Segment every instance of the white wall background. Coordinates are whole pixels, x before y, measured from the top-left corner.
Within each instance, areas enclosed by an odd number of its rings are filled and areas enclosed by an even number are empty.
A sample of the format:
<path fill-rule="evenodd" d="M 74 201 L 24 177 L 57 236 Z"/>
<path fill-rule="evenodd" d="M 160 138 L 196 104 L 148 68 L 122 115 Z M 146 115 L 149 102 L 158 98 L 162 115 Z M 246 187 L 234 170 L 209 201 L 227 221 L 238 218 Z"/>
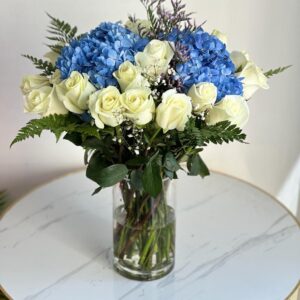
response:
<path fill-rule="evenodd" d="M 265 69 L 290 64 L 294 65 L 292 69 L 270 81 L 271 90 L 259 92 L 250 104 L 251 118 L 246 130 L 250 145 L 232 144 L 227 146 L 206 148 L 205 159 L 211 168 L 239 177 L 256 185 L 276 196 L 296 214 L 298 209 L 300 173 L 300 145 L 299 122 L 300 102 L 299 94 L 300 80 L 300 0 L 187 0 L 189 10 L 196 12 L 195 16 L 199 23 L 207 20 L 205 27 L 209 32 L 216 27 L 229 35 L 229 49 L 247 50 L 255 61 Z M 19 128 L 34 116 L 23 114 L 23 101 L 18 88 L 23 75 L 36 72 L 31 64 L 21 57 L 20 53 L 28 53 L 41 57 L 46 51 L 45 43 L 46 27 L 48 23 L 46 12 L 77 25 L 83 33 L 105 20 L 125 20 L 129 12 L 144 17 L 144 11 L 138 0 L 25 0 L 1 0 L 0 17 L 0 134 L 0 188 L 7 188 L 14 197 L 18 197 L 35 186 L 68 171 L 76 169 L 83 165 L 82 151 L 64 140 L 57 144 L 51 134 L 44 134 L 41 139 L 30 140 L 16 145 L 9 151 L 9 144 Z"/>

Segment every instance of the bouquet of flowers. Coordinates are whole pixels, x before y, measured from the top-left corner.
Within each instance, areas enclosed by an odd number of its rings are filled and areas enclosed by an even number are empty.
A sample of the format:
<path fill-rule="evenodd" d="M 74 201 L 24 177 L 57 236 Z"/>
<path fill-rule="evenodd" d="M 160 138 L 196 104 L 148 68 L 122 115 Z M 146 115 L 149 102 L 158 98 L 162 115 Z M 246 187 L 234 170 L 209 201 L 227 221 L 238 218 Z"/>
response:
<path fill-rule="evenodd" d="M 146 10 L 148 19 L 144 20 L 131 16 L 125 24 L 104 22 L 90 32 L 78 35 L 77 28 L 49 15 L 51 22 L 49 29 L 50 52 L 46 54 L 44 60 L 25 54 L 42 73 L 23 78 L 21 89 L 25 97 L 25 111 L 39 114 L 42 118 L 34 119 L 21 129 L 12 144 L 41 134 L 43 130 L 51 130 L 58 140 L 63 133 L 63 138 L 85 149 L 86 176 L 98 184 L 94 194 L 106 187 L 117 185 L 116 197 L 121 199 L 122 205 L 115 210 L 114 245 L 115 264 L 120 272 L 133 278 L 144 279 L 158 278 L 171 270 L 174 260 L 174 245 L 175 233 L 173 208 L 168 202 L 168 189 L 171 180 L 177 179 L 177 172 L 182 168 L 191 176 L 209 176 L 209 170 L 199 155 L 209 143 L 221 144 L 235 141 L 245 142 L 246 135 L 240 129 L 247 123 L 249 116 L 248 101 L 259 88 L 268 89 L 267 78 L 283 71 L 286 67 L 264 72 L 254 63 L 246 52 L 228 52 L 226 36 L 215 29 L 211 34 L 203 30 L 203 24 L 196 25 L 180 0 L 171 0 L 171 10 L 165 7 L 165 0 L 140 0 Z"/>

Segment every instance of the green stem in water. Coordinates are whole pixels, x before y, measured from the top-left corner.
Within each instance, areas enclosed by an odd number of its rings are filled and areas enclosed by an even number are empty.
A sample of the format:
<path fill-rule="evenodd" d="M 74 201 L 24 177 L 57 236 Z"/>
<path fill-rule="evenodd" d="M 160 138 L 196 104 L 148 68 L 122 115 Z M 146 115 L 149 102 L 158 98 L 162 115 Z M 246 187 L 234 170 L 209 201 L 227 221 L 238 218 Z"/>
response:
<path fill-rule="evenodd" d="M 141 265 L 144 264 L 147 254 L 156 236 L 155 230 L 152 230 L 150 234 L 150 236 L 146 244 L 143 249 L 142 253 L 141 254 L 140 260 L 139 262 Z"/>

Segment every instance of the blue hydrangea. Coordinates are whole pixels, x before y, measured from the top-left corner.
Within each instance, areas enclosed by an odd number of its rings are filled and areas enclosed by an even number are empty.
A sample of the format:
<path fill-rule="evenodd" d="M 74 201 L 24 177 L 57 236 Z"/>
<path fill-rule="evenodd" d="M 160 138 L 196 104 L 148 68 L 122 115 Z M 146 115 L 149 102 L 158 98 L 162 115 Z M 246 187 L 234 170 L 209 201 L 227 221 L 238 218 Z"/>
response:
<path fill-rule="evenodd" d="M 225 46 L 218 38 L 200 29 L 194 32 L 173 30 L 168 39 L 174 42 L 178 42 L 185 48 L 189 58 L 185 63 L 176 64 L 176 70 L 183 82 L 185 89 L 187 90 L 194 84 L 201 82 L 210 82 L 215 84 L 218 89 L 218 94 L 217 101 L 228 95 L 242 95 L 243 91 L 241 80 L 235 76 L 235 67 Z"/>
<path fill-rule="evenodd" d="M 143 50 L 148 41 L 147 39 L 142 38 L 125 28 L 121 24 L 108 22 L 106 23 L 102 23 L 95 29 L 78 40 L 74 40 L 67 46 L 63 48 L 61 54 L 56 63 L 58 69 L 60 69 L 62 75 L 62 79 L 69 77 L 72 71 L 77 71 L 81 73 L 86 73 L 90 76 L 90 80 L 96 85 L 101 88 L 111 85 L 117 85 L 117 81 L 113 76 L 113 72 L 117 70 L 120 65 L 126 60 L 134 62 L 134 57 L 136 53 Z"/>

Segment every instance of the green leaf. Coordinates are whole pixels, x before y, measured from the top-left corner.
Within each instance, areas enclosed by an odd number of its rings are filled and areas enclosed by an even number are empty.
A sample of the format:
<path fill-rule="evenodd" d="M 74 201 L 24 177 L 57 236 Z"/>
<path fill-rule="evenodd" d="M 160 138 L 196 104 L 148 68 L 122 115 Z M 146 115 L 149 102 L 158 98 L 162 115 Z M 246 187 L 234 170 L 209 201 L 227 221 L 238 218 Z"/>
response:
<path fill-rule="evenodd" d="M 179 133 L 179 137 L 181 144 L 187 147 L 205 146 L 209 143 L 219 144 L 232 142 L 237 141 L 243 143 L 245 142 L 246 136 L 239 127 L 234 124 L 232 124 L 228 121 L 223 121 L 211 126 L 204 125 L 200 128 L 196 127 L 195 120 L 190 120 L 186 127 L 186 131 Z"/>
<path fill-rule="evenodd" d="M 98 183 L 98 176 L 100 171 L 108 166 L 108 165 L 103 156 L 99 151 L 96 151 L 89 160 L 88 165 L 86 172 L 86 176 L 90 179 Z"/>
<path fill-rule="evenodd" d="M 92 196 L 96 195 L 97 194 L 102 190 L 102 187 L 97 187 L 99 188 L 96 188 L 92 194 Z"/>
<path fill-rule="evenodd" d="M 97 176 L 97 180 L 98 184 L 102 187 L 107 187 L 112 186 L 116 184 L 125 178 L 128 173 L 128 171 L 127 167 L 123 164 L 115 164 L 101 170 L 99 172 Z"/>
<path fill-rule="evenodd" d="M 143 171 L 139 169 L 135 169 L 137 170 L 133 170 L 130 175 L 130 179 L 131 183 L 136 190 L 142 191 L 143 189 L 143 182 L 142 177 L 143 179 Z"/>
<path fill-rule="evenodd" d="M 71 114 L 65 115 L 58 115 L 54 114 L 40 119 L 34 119 L 28 122 L 24 127 L 20 129 L 15 139 L 12 141 L 11 146 L 18 142 L 25 140 L 31 137 L 40 136 L 44 130 L 49 130 L 54 133 L 58 141 L 63 132 L 66 132 L 70 134 L 76 132 L 81 134 L 82 141 L 88 137 L 94 137 L 99 138 L 99 132 L 97 128 L 87 123 L 82 123 L 79 118 Z M 75 142 L 75 136 L 66 136 L 66 139 L 73 140 L 72 142 Z M 79 142 L 78 137 L 77 138 L 77 142 Z"/>
<path fill-rule="evenodd" d="M 64 131 L 71 132 L 76 128 L 76 120 L 70 115 L 50 115 L 39 119 L 34 119 L 28 122 L 24 127 L 20 129 L 15 139 L 12 141 L 11 146 L 18 142 L 41 135 L 42 131 L 46 130 L 50 130 L 55 134 L 58 139 Z"/>
<path fill-rule="evenodd" d="M 88 178 L 98 183 L 100 187 L 107 187 L 112 186 L 120 181 L 125 178 L 128 173 L 128 170 L 126 166 L 122 164 L 118 164 L 107 166 L 108 165 L 101 153 L 97 151 L 93 155 L 90 160 L 87 168 L 86 175 Z"/>
<path fill-rule="evenodd" d="M 148 158 L 146 157 L 139 156 L 139 157 L 134 158 L 127 161 L 126 160 L 126 165 L 130 167 L 138 167 L 148 162 Z"/>
<path fill-rule="evenodd" d="M 24 57 L 30 60 L 34 65 L 37 69 L 43 70 L 43 71 L 42 75 L 47 76 L 49 76 L 53 74 L 56 69 L 56 68 L 51 62 L 42 60 L 42 59 L 37 58 L 30 55 L 21 55 Z"/>
<path fill-rule="evenodd" d="M 82 144 L 83 147 L 86 148 L 95 149 L 99 149 L 103 147 L 104 145 L 104 141 L 101 139 L 99 139 L 94 137 L 90 137 L 86 139 L 85 139 Z"/>
<path fill-rule="evenodd" d="M 267 78 L 269 78 L 273 76 L 283 72 L 291 67 L 292 67 L 292 65 L 288 65 L 288 66 L 281 67 L 274 69 L 272 69 L 264 73 Z"/>
<path fill-rule="evenodd" d="M 59 19 L 55 18 L 49 14 L 47 12 L 47 14 L 50 19 L 50 24 L 48 32 L 53 35 L 46 38 L 50 39 L 48 40 L 53 40 L 61 42 L 67 44 L 65 43 L 70 43 L 72 40 L 76 38 L 77 31 L 77 27 L 76 26 L 72 26 L 68 23 Z"/>
<path fill-rule="evenodd" d="M 164 165 L 163 165 L 165 169 L 172 172 L 176 172 L 177 171 L 181 168 L 174 156 L 171 152 L 168 152 L 165 156 L 164 161 Z"/>
<path fill-rule="evenodd" d="M 145 169 L 143 176 L 143 184 L 144 190 L 152 196 L 155 197 L 161 192 L 162 188 L 162 181 L 160 168 L 158 164 L 157 164 L 155 160 L 151 160 L 153 161 L 148 162 Z"/>
<path fill-rule="evenodd" d="M 201 175 L 199 176 L 204 177 L 210 175 L 210 173 L 206 165 L 202 159 L 201 158 L 199 154 L 193 154 L 188 160 L 187 165 L 189 172 L 188 176 L 189 175 L 192 176 L 196 176 Z"/>
<path fill-rule="evenodd" d="M 51 45 L 47 44 L 47 47 L 54 52 L 58 54 L 61 54 L 61 51 L 63 48 L 65 46 L 60 43 L 56 43 L 58 44 Z"/>
<path fill-rule="evenodd" d="M 78 146 L 82 146 L 82 138 L 80 133 L 76 132 L 70 132 L 72 133 L 67 133 L 63 138 L 64 140 L 68 140 L 69 141 L 75 145 Z"/>
<path fill-rule="evenodd" d="M 82 137 L 83 142 L 84 141 L 89 137 L 96 137 L 98 140 L 100 137 L 100 136 L 98 128 L 96 126 L 92 126 L 92 125 L 88 123 L 83 123 L 85 124 L 79 124 L 81 125 L 76 127 L 76 132 L 81 133 Z"/>
<path fill-rule="evenodd" d="M 162 156 L 159 152 L 158 150 L 154 155 L 150 158 L 149 163 L 153 163 L 155 162 L 158 166 L 162 166 Z"/>

